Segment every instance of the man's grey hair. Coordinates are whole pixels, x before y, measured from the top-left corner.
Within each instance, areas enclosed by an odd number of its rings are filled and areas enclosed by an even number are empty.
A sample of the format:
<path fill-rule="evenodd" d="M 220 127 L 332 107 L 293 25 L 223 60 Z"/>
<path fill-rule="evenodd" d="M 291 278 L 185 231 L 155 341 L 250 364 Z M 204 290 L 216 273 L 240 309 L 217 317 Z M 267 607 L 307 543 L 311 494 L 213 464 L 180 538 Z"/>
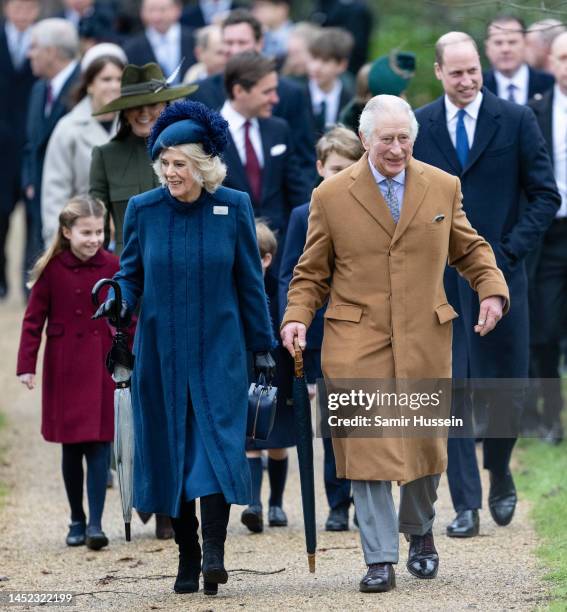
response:
<path fill-rule="evenodd" d="M 566 31 L 566 28 L 561 21 L 554 19 L 545 19 L 529 25 L 528 33 L 537 33 L 540 39 L 545 45 L 549 47 L 558 35 Z"/>
<path fill-rule="evenodd" d="M 197 30 L 195 37 L 195 46 L 203 50 L 205 50 L 209 47 L 211 36 L 213 36 L 215 32 L 218 32 L 219 36 L 222 36 L 222 32 L 221 27 L 215 24 L 210 24 L 212 25 L 205 26 Z"/>
<path fill-rule="evenodd" d="M 368 101 L 363 110 L 359 120 L 359 130 L 366 140 L 370 140 L 375 128 L 377 118 L 382 115 L 389 115 L 406 112 L 410 120 L 410 137 L 413 143 L 417 137 L 418 131 L 418 124 L 414 113 L 410 105 L 403 99 L 396 96 L 383 94 L 373 97 Z"/>
<path fill-rule="evenodd" d="M 69 59 L 73 59 L 77 57 L 79 50 L 79 39 L 77 31 L 74 25 L 65 19 L 59 18 L 48 18 L 40 21 L 33 26 L 31 32 L 31 39 L 40 47 L 54 47 L 59 50 L 61 56 Z"/>

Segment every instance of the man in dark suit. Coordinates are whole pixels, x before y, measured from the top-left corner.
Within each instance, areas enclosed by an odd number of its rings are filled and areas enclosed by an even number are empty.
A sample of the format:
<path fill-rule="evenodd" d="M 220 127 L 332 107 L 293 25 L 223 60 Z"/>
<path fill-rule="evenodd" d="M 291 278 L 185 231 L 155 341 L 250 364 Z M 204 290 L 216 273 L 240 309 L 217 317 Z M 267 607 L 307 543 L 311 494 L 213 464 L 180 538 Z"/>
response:
<path fill-rule="evenodd" d="M 460 314 L 453 327 L 453 375 L 455 379 L 476 378 L 527 378 L 529 349 L 527 287 L 524 258 L 537 244 L 555 216 L 560 201 L 545 144 L 532 111 L 526 107 L 500 99 L 483 87 L 480 61 L 476 45 L 470 35 L 453 31 L 437 41 L 435 71 L 445 90 L 445 95 L 416 112 L 420 131 L 414 147 L 414 157 L 460 177 L 465 211 L 472 225 L 491 245 L 510 289 L 511 309 L 490 338 L 475 335 L 473 325 L 481 324 L 476 296 L 464 279 L 448 268 L 445 275 L 445 287 L 449 301 Z M 467 537 L 478 535 L 479 523 L 478 510 L 481 506 L 481 485 L 476 459 L 474 437 L 448 439 L 448 476 L 451 494 L 457 517 L 447 529 L 448 536 Z M 497 525 L 507 525 L 511 520 L 516 506 L 516 492 L 509 465 L 516 438 L 512 426 L 507 437 L 486 437 L 483 442 L 484 466 L 490 473 L 489 509 Z M 517 419 L 522 409 L 522 396 L 510 393 L 499 401 L 488 397 L 490 412 L 507 414 Z M 520 204 L 522 191 L 528 203 L 523 208 Z M 457 404 L 453 407 L 461 412 L 464 406 Z M 463 393 L 457 399 L 465 401 Z"/>
<path fill-rule="evenodd" d="M 563 440 L 563 430 L 560 416 L 563 404 L 559 371 L 560 353 L 559 343 L 567 328 L 567 112 L 567 32 L 555 37 L 550 54 L 550 67 L 556 81 L 555 87 L 538 100 L 530 102 L 547 145 L 554 167 L 556 182 L 561 195 L 562 203 L 551 225 L 531 258 L 529 269 L 530 295 L 530 331 L 532 376 L 544 380 L 539 393 L 543 400 L 543 412 L 541 420 L 534 414 L 525 415 L 542 426 L 545 441 L 556 444 Z"/>
<path fill-rule="evenodd" d="M 26 209 L 26 243 L 24 261 L 24 276 L 30 269 L 43 248 L 41 221 L 40 196 L 44 159 L 49 139 L 56 124 L 70 109 L 69 93 L 80 72 L 77 57 L 79 49 L 78 35 L 74 26 L 63 18 L 44 19 L 32 27 L 30 47 L 28 53 L 33 74 L 40 79 L 34 84 L 30 97 L 26 123 L 26 140 L 22 170 L 22 184 L 24 189 Z"/>
<path fill-rule="evenodd" d="M 145 30 L 124 43 L 124 49 L 131 64 L 142 65 L 153 62 L 160 65 L 166 77 L 170 76 L 183 60 L 183 65 L 172 83 L 179 83 L 189 67 L 195 63 L 193 30 L 179 24 L 182 8 L 181 0 L 143 0 L 140 14 Z"/>
<path fill-rule="evenodd" d="M 278 100 L 273 109 L 273 115 L 287 121 L 302 174 L 313 186 L 316 180 L 315 159 L 315 140 L 307 96 L 302 86 L 285 77 L 278 78 L 277 93 Z M 223 42 L 228 60 L 235 55 L 244 51 L 261 51 L 263 45 L 261 24 L 250 12 L 240 9 L 232 12 L 222 24 Z M 199 83 L 199 89 L 190 97 L 218 110 L 223 106 L 226 96 L 222 73 L 208 78 Z"/>
<path fill-rule="evenodd" d="M 5 249 L 11 213 L 22 195 L 21 186 L 21 168 L 23 147 L 25 142 L 25 126 L 29 95 L 35 79 L 27 55 L 31 34 L 31 26 L 38 17 L 40 8 L 38 0 L 8 0 L 4 5 L 4 20 L 0 20 L 0 91 L 4 92 L 0 97 L 0 140 L 3 144 L 0 150 L 0 182 L 2 186 L 0 193 L 0 300 L 7 296 L 8 286 L 6 272 L 6 260 Z"/>
<path fill-rule="evenodd" d="M 279 245 L 283 244 L 291 210 L 309 199 L 312 187 L 305 179 L 295 156 L 289 128 L 284 120 L 272 116 L 272 110 L 278 101 L 277 88 L 278 78 L 274 61 L 255 51 L 250 51 L 236 55 L 228 61 L 225 71 L 225 83 L 228 97 L 220 112 L 229 124 L 230 139 L 223 158 L 228 169 L 225 186 L 247 192 L 250 196 L 256 217 L 263 217 L 277 237 Z M 266 284 L 270 295 L 273 320 L 278 321 L 277 282 L 281 257 L 281 247 L 266 275 Z"/>
<path fill-rule="evenodd" d="M 503 99 L 520 104 L 525 104 L 535 96 L 540 96 L 553 86 L 554 79 L 551 75 L 528 66 L 525 59 L 526 55 L 525 38 L 526 27 L 524 22 L 519 18 L 507 15 L 503 15 L 492 20 L 487 27 L 487 37 L 485 41 L 485 52 L 492 69 L 484 73 L 484 84 L 486 88 Z"/>

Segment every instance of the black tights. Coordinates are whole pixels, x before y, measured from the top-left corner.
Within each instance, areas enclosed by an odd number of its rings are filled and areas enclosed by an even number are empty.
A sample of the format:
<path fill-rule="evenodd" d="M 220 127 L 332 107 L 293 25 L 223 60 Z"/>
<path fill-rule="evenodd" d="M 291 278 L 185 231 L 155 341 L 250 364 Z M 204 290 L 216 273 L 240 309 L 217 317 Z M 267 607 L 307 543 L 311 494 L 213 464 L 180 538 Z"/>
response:
<path fill-rule="evenodd" d="M 101 528 L 101 519 L 104 506 L 110 455 L 110 442 L 86 442 L 62 445 L 62 465 L 63 477 L 68 498 L 71 509 L 71 522 L 85 522 L 86 518 L 83 508 L 83 456 L 85 456 L 87 464 L 87 489 L 89 512 L 89 526 Z"/>

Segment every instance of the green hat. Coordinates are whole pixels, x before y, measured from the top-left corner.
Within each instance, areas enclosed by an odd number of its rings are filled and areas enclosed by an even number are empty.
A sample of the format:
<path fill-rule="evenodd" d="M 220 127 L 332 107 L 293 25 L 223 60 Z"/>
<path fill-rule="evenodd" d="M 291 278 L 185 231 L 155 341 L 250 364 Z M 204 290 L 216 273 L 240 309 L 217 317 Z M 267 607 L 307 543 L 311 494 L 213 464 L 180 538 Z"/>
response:
<path fill-rule="evenodd" d="M 122 110 L 174 100 L 185 97 L 196 90 L 198 86 L 193 84 L 172 87 L 168 82 L 172 77 L 166 80 L 160 66 L 155 63 L 149 63 L 142 66 L 138 66 L 130 64 L 126 66 L 123 72 L 121 82 L 121 96 L 100 109 L 92 115 L 99 115 Z"/>
<path fill-rule="evenodd" d="M 410 80 L 415 75 L 416 61 L 415 55 L 412 53 L 394 50 L 388 55 L 382 56 L 373 62 L 368 77 L 368 84 L 370 92 L 374 96 L 382 94 L 386 94 L 399 96 L 408 86 Z"/>

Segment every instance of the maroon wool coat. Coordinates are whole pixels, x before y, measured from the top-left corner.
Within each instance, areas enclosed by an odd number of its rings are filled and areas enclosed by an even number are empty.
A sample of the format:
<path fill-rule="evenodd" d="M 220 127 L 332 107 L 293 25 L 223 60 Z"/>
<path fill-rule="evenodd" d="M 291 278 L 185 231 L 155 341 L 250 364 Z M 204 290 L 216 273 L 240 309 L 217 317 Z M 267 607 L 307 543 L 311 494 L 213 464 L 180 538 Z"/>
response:
<path fill-rule="evenodd" d="M 112 441 L 114 426 L 113 394 L 114 384 L 104 365 L 106 355 L 111 346 L 112 338 L 111 329 L 105 320 L 91 320 L 94 309 L 91 300 L 91 289 L 98 279 L 112 277 L 119 269 L 118 258 L 102 249 L 85 263 L 78 259 L 68 249 L 52 259 L 33 287 L 23 321 L 16 374 L 34 373 L 44 325 L 47 318 L 46 336 L 47 340 L 44 355 L 42 390 L 42 435 L 46 441 L 64 443 Z"/>

